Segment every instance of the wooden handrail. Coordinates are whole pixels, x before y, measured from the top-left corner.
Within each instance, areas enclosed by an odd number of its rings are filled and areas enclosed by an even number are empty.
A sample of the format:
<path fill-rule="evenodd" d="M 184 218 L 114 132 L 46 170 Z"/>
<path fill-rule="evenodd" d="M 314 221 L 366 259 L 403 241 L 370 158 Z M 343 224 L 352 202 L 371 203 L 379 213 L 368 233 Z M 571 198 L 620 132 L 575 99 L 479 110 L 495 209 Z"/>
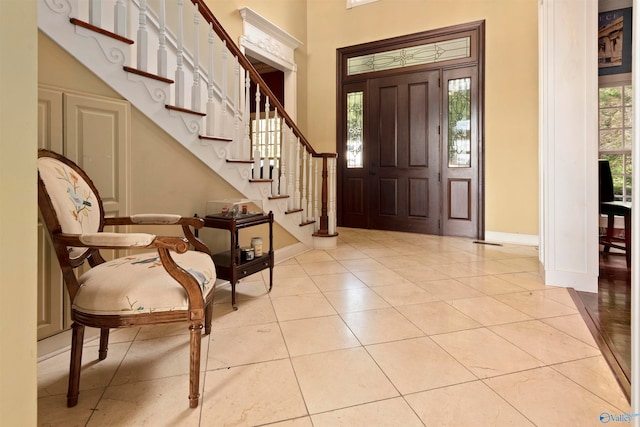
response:
<path fill-rule="evenodd" d="M 284 107 L 270 89 L 255 68 L 242 52 L 216 18 L 203 0 L 191 0 L 194 5 L 197 5 L 200 13 L 205 20 L 212 25 L 213 31 L 225 42 L 227 47 L 233 55 L 237 57 L 239 63 L 249 72 L 251 79 L 259 85 L 261 92 L 268 96 L 272 104 L 291 129 L 296 137 L 300 138 L 301 143 L 305 146 L 306 150 L 314 157 L 336 157 L 337 153 L 317 153 L 285 110 Z"/>

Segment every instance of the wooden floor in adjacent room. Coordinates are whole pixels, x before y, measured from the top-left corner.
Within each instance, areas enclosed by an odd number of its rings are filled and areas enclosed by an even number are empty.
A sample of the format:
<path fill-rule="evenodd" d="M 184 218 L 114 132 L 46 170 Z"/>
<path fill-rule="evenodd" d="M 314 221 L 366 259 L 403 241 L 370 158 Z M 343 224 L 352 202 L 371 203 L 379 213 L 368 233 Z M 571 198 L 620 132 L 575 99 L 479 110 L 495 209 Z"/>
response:
<path fill-rule="evenodd" d="M 624 254 L 606 254 L 600 253 L 600 264 L 599 290 L 597 294 L 582 292 L 577 292 L 584 305 L 589 316 L 593 321 L 595 327 L 602 339 L 598 340 L 603 354 L 611 366 L 628 398 L 630 391 L 631 350 L 631 270 L 627 268 Z"/>

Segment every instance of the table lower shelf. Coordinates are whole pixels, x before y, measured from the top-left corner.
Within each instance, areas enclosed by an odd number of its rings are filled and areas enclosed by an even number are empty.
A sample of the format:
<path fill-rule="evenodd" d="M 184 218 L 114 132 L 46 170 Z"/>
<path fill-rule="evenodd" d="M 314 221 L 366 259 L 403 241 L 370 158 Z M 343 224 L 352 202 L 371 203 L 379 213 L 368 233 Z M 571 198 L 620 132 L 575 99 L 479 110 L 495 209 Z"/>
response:
<path fill-rule="evenodd" d="M 225 252 L 217 253 L 212 256 L 216 269 L 216 274 L 219 279 L 227 280 L 231 283 L 232 289 L 232 304 L 235 310 L 235 287 L 237 282 L 241 279 L 266 269 L 270 269 L 269 280 L 269 291 L 271 290 L 273 278 L 273 252 L 269 252 L 261 256 L 249 261 L 239 262 L 239 259 L 233 264 L 230 250 Z"/>

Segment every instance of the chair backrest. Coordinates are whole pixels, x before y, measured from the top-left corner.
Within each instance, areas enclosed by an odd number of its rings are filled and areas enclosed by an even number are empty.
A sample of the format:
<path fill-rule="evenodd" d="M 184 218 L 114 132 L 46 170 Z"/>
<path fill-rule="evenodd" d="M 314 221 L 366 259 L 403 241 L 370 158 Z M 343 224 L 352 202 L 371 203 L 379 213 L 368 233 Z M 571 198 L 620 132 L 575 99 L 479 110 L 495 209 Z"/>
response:
<path fill-rule="evenodd" d="M 614 201 L 614 189 L 611 170 L 610 165 L 608 160 L 599 159 L 599 199 L 600 203 L 605 202 Z"/>
<path fill-rule="evenodd" d="M 79 166 L 68 159 L 56 153 L 46 150 L 38 150 L 38 177 L 39 205 L 44 221 L 55 245 L 54 234 L 59 232 L 74 234 L 89 233 L 101 231 L 104 225 L 104 210 L 97 190 L 90 179 Z M 82 260 L 88 255 L 88 248 L 67 247 L 69 261 Z M 60 251 L 56 250 L 56 251 L 60 259 Z"/>

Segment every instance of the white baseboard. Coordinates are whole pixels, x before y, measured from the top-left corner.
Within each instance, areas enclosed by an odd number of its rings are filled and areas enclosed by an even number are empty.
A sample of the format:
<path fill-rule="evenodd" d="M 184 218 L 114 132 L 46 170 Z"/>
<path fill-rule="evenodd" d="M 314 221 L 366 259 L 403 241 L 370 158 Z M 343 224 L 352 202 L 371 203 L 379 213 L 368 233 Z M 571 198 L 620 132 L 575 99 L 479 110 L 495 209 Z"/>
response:
<path fill-rule="evenodd" d="M 495 232 L 491 231 L 485 231 L 485 241 L 489 242 L 500 243 L 506 243 L 523 245 L 532 246 L 539 246 L 539 235 L 529 235 L 514 233 Z"/>
<path fill-rule="evenodd" d="M 70 349 L 72 332 L 71 330 L 66 330 L 50 337 L 40 340 L 37 344 L 38 362 L 52 357 Z M 97 328 L 85 327 L 84 343 L 90 342 L 96 340 L 100 337 L 100 329 Z"/>
<path fill-rule="evenodd" d="M 295 257 L 312 249 L 302 243 L 297 243 L 292 245 L 282 248 L 275 250 L 274 257 L 274 261 L 276 264 L 287 260 Z"/>

